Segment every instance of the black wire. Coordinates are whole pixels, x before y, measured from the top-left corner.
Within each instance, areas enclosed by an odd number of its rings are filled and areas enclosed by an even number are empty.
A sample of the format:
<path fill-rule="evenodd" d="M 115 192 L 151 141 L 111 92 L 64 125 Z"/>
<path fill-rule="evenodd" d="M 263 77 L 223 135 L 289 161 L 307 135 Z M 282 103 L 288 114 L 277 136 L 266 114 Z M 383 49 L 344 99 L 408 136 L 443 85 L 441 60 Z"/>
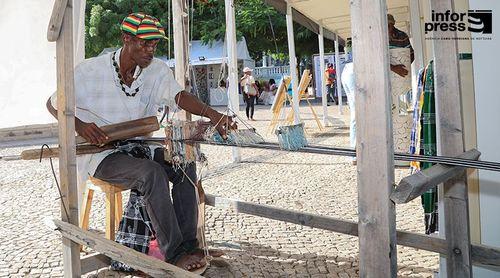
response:
<path fill-rule="evenodd" d="M 61 200 L 64 210 L 67 219 L 69 222 L 70 217 L 65 204 L 61 189 L 58 182 L 56 174 L 54 168 L 53 164 L 52 157 L 49 157 L 51 169 L 56 185 L 58 190 L 59 196 Z M 39 161 L 40 162 L 42 161 L 44 148 L 45 147 L 50 151 L 51 151 L 50 147 L 46 144 L 43 144 L 41 148 L 40 156 Z"/>
<path fill-rule="evenodd" d="M 165 118 L 169 111 L 168 110 L 168 106 L 164 106 L 163 109 L 163 111 L 164 109 L 163 114 L 159 122 L 161 124 Z"/>

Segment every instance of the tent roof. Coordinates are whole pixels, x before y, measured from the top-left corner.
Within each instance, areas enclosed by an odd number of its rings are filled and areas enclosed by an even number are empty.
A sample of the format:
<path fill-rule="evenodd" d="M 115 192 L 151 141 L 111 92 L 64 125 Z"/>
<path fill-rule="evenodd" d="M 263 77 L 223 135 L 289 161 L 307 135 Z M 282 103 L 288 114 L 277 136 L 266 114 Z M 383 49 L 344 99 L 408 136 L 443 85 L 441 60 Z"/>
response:
<path fill-rule="evenodd" d="M 329 35 L 325 33 L 325 37 L 330 39 L 329 34 L 338 34 L 340 38 L 340 43 L 343 44 L 343 41 L 351 36 L 350 0 L 287 0 L 291 4 L 295 12 L 293 12 L 294 21 L 306 27 L 317 34 L 320 27 L 318 23 L 322 23 L 324 28 L 328 31 Z M 397 28 L 407 32 L 409 31 L 409 4 L 408 0 L 387 0 L 388 13 L 391 13 L 395 18 Z M 267 4 L 272 6 L 282 13 L 286 13 L 286 0 L 265 0 Z M 306 19 L 300 18 L 305 17 Z"/>
<path fill-rule="evenodd" d="M 203 44 L 203 42 L 198 40 L 190 41 L 190 63 L 193 65 L 199 65 L 220 64 L 224 61 L 222 60 L 227 57 L 227 48 L 223 41 L 216 41 L 211 44 Z M 245 38 L 241 38 L 243 39 L 237 42 L 237 56 L 238 60 L 252 60 L 249 53 L 246 42 Z M 175 64 L 175 59 L 168 60 L 167 57 L 160 57 L 160 59 L 166 61 L 169 66 L 173 67 Z"/>

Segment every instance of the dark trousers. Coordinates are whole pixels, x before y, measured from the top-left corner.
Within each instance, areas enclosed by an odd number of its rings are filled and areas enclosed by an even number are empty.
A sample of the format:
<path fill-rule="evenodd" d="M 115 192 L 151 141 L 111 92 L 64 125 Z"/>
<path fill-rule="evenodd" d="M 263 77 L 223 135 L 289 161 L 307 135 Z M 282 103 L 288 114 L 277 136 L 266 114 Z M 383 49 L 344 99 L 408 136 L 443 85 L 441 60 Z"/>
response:
<path fill-rule="evenodd" d="M 335 84 L 331 84 L 333 85 L 328 85 L 326 86 L 327 92 L 327 99 L 328 99 L 335 103 L 338 103 L 338 101 L 336 89 Z"/>
<path fill-rule="evenodd" d="M 164 161 L 163 148 L 155 149 L 154 161 L 136 158 L 120 153 L 115 153 L 108 156 L 101 162 L 96 171 L 94 176 L 99 179 L 122 186 L 127 189 L 137 189 L 145 198 L 147 212 L 151 220 L 160 248 L 166 255 L 167 260 L 173 258 L 182 251 L 190 250 L 197 246 L 196 233 L 197 229 L 198 211 L 195 188 L 181 170 L 176 171 L 172 166 Z M 194 162 L 184 169 L 192 181 L 196 182 L 196 166 Z M 169 185 L 169 179 L 173 185 L 171 197 Z"/>
<path fill-rule="evenodd" d="M 246 104 L 246 114 L 247 118 L 249 118 L 253 119 L 254 112 L 254 108 L 256 96 L 251 96 L 247 95 Z"/>

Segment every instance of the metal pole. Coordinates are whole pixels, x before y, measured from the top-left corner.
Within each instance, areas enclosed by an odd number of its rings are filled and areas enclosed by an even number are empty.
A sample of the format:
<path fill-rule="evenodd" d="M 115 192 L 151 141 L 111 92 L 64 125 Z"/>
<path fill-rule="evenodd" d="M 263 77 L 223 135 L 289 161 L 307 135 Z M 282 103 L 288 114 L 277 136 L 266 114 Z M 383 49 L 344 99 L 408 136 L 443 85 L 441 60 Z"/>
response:
<path fill-rule="evenodd" d="M 295 50 L 294 37 L 293 22 L 292 13 L 292 9 L 291 5 L 287 3 L 287 15 L 286 13 L 287 32 L 288 42 L 289 56 L 290 72 L 292 80 L 293 112 L 294 110 L 294 123 L 297 124 L 300 122 L 299 111 L 298 82 L 297 67 L 297 63 Z"/>
<path fill-rule="evenodd" d="M 325 71 L 324 58 L 324 30 L 321 22 L 319 25 L 319 30 L 320 32 L 318 36 L 319 44 L 319 55 L 320 71 L 319 76 L 320 74 L 320 88 L 316 88 L 318 89 L 316 90 L 321 89 L 322 102 L 323 114 L 323 125 L 327 127 L 328 121 L 327 96 L 327 93 L 325 87 L 325 79 L 324 75 Z"/>
<path fill-rule="evenodd" d="M 410 5 L 410 16 L 411 24 L 410 22 L 411 34 L 412 41 L 414 52 L 414 61 L 412 64 L 412 103 L 412 107 L 416 100 L 416 95 L 418 83 L 417 79 L 418 77 L 418 71 L 422 68 L 424 64 L 423 51 L 423 47 L 422 34 L 420 20 L 420 9 L 419 0 L 413 0 L 409 1 Z"/>
<path fill-rule="evenodd" d="M 341 82 L 340 75 L 341 77 L 340 64 L 339 43 L 338 35 L 336 33 L 335 35 L 335 44 L 334 42 L 335 50 L 335 62 L 336 78 L 335 83 L 336 81 L 336 88 L 338 99 L 339 111 L 339 115 L 343 115 L 343 106 L 342 93 Z"/>
<path fill-rule="evenodd" d="M 235 115 L 239 115 L 239 98 L 238 89 L 239 83 L 238 74 L 237 59 L 236 30 L 235 19 L 234 4 L 234 0 L 225 0 L 226 29 L 226 41 L 228 57 L 228 74 L 229 78 L 228 95 L 228 108 L 233 111 Z M 235 162 L 241 162 L 241 155 L 239 150 L 236 146 L 232 148 L 233 160 Z"/>

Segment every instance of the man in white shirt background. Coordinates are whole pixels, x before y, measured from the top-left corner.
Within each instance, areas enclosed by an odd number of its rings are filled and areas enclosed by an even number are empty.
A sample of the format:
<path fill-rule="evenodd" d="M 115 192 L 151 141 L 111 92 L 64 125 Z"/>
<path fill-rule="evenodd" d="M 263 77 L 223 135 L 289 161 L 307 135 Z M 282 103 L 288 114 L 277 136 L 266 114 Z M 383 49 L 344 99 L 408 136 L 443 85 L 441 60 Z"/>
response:
<path fill-rule="evenodd" d="M 165 37 L 164 29 L 156 18 L 142 13 L 133 13 L 126 17 L 121 24 L 123 47 L 115 52 L 85 60 L 75 68 L 75 94 L 76 102 L 75 131 L 90 143 L 97 145 L 102 145 L 108 136 L 98 127 L 103 125 L 112 124 L 156 115 L 159 107 L 168 106 L 171 112 L 179 107 L 191 113 L 209 118 L 224 137 L 228 128 L 237 128 L 231 117 L 221 114 L 199 100 L 193 95 L 182 90 L 176 81 L 170 68 L 161 60 L 154 58 L 156 47 Z M 95 154 L 85 156 L 78 160 L 79 170 L 83 170 L 83 175 L 91 175 L 102 180 L 123 186 L 128 189 L 136 189 L 143 197 L 161 250 L 166 256 L 166 261 L 188 270 L 195 270 L 207 264 L 202 253 L 197 249 L 198 243 L 196 239 L 197 215 L 197 205 L 195 187 L 186 182 L 176 183 L 181 178 L 163 158 L 163 148 L 135 142 L 125 142 L 120 149 L 108 150 Z M 55 110 L 56 94 L 47 101 L 47 108 L 57 119 L 57 111 Z M 186 168 L 188 175 L 195 175 L 194 163 Z M 169 179 L 174 182 L 171 201 L 169 183 Z M 141 158 L 134 157 L 132 153 L 142 153 Z"/>

